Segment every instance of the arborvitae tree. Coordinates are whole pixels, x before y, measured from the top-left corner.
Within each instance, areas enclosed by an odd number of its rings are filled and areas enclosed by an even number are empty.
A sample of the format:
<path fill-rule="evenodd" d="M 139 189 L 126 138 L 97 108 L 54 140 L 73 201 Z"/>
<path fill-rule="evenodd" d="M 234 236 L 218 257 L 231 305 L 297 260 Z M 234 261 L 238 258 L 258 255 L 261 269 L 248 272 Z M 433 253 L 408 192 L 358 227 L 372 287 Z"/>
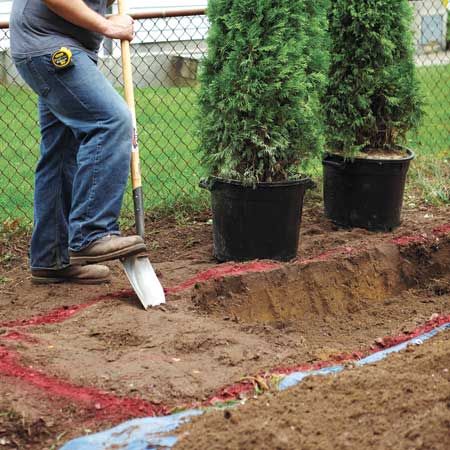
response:
<path fill-rule="evenodd" d="M 328 87 L 324 100 L 324 107 L 326 112 L 327 142 L 330 151 L 342 153 L 347 156 L 354 156 L 360 151 L 373 149 L 394 150 L 397 145 L 404 143 L 408 131 L 417 127 L 421 117 L 421 103 L 413 59 L 412 14 L 408 0 L 334 0 L 330 13 L 330 22 L 331 50 Z"/>
<path fill-rule="evenodd" d="M 326 25 L 326 6 L 329 0 L 209 0 L 208 14 L 211 25 L 208 38 L 208 54 L 202 68 L 201 81 L 199 125 L 204 164 L 211 175 L 241 181 L 248 185 L 256 183 L 286 180 L 297 175 L 300 164 L 311 156 L 319 153 L 323 143 L 323 125 L 320 118 L 320 104 L 318 99 L 326 79 L 327 54 L 324 48 Z"/>

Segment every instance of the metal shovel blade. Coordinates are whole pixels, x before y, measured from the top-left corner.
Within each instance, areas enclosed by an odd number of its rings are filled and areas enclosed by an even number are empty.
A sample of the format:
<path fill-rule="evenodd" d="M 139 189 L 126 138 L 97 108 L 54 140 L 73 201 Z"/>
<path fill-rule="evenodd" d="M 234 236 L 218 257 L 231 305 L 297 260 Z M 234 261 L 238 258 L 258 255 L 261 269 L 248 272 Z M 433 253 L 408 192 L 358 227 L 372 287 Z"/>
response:
<path fill-rule="evenodd" d="M 157 306 L 165 303 L 165 296 L 163 288 L 159 281 L 153 268 L 147 256 L 141 255 L 135 255 L 121 260 L 126 274 L 133 288 L 145 309 L 152 306 Z"/>

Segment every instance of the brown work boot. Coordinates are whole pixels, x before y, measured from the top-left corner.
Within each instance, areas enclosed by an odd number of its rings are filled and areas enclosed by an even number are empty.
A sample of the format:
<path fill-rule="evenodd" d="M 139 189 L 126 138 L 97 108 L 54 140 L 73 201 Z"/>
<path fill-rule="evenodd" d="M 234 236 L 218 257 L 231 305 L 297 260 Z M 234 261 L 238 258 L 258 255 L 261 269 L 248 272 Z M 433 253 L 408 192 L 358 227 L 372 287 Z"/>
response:
<path fill-rule="evenodd" d="M 123 237 L 115 235 L 108 235 L 94 242 L 86 248 L 78 252 L 70 251 L 70 264 L 89 264 L 96 263 L 123 258 L 147 251 L 143 238 L 139 236 L 131 236 Z"/>
<path fill-rule="evenodd" d="M 66 283 L 87 284 L 101 284 L 107 282 L 109 282 L 110 272 L 109 268 L 103 265 L 93 265 L 85 266 L 73 265 L 65 268 L 56 270 L 48 269 L 32 269 L 32 283 L 37 284 Z"/>

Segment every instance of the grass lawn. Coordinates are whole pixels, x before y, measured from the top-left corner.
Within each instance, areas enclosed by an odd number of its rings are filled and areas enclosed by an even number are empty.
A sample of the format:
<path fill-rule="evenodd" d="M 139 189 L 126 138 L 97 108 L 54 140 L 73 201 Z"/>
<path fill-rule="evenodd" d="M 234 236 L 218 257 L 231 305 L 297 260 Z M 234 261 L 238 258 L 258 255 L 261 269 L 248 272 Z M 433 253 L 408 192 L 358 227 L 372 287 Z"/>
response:
<path fill-rule="evenodd" d="M 408 188 L 409 192 L 413 192 L 431 204 L 448 203 L 450 199 L 450 65 L 425 67 L 418 69 L 418 75 L 421 82 L 425 105 L 424 111 L 425 115 L 423 124 L 417 135 L 411 134 L 409 146 L 417 152 L 417 158 L 411 168 Z"/>
<path fill-rule="evenodd" d="M 198 160 L 197 143 L 195 132 L 196 90 L 191 88 L 149 88 L 136 91 L 140 147 L 147 209 L 167 209 L 181 206 L 200 207 L 206 205 L 207 195 L 198 188 L 198 181 L 202 174 Z M 0 224 L 8 220 L 17 219 L 22 223 L 30 223 L 32 215 L 33 170 L 37 160 L 39 135 L 36 116 L 35 95 L 20 87 L 0 88 L 0 174 L 2 181 L 0 189 Z M 418 156 L 411 171 L 408 193 L 422 196 L 430 203 L 448 202 L 450 171 L 450 65 L 418 69 L 426 105 L 424 122 L 418 134 L 410 136 L 409 146 L 416 150 Z M 314 178 L 320 178 L 321 169 L 319 161 L 312 162 L 309 171 Z M 131 196 L 127 196 L 124 210 L 129 214 L 132 210 Z"/>
<path fill-rule="evenodd" d="M 136 90 L 136 97 L 141 158 L 147 209 L 163 209 L 174 208 L 180 205 L 194 207 L 205 206 L 207 195 L 198 188 L 198 182 L 202 172 L 199 164 L 195 134 L 195 115 L 196 91 L 191 88 L 150 89 Z M 5 88 L 0 86 L 0 174 L 3 181 L 0 191 L 0 224 L 6 220 L 17 219 L 21 221 L 30 222 L 32 211 L 33 175 L 39 152 L 39 131 L 37 121 L 36 96 L 28 90 L 16 87 Z M 132 212 L 132 198 L 129 194 L 130 188 L 125 200 L 125 215 Z"/>

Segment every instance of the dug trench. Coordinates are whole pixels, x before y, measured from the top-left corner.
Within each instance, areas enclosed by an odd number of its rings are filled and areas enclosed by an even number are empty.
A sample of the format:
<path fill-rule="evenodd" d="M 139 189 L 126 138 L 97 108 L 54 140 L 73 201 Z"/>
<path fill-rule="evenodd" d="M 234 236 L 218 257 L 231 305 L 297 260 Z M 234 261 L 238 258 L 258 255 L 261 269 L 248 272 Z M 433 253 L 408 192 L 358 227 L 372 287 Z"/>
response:
<path fill-rule="evenodd" d="M 404 291 L 416 290 L 427 287 L 438 292 L 448 293 L 450 289 L 447 282 L 438 280 L 448 279 L 450 272 L 450 239 L 446 237 L 437 238 L 427 241 L 420 239 L 413 241 L 400 239 L 366 248 L 347 247 L 335 249 L 334 253 L 340 257 L 325 258 L 327 255 L 305 261 L 285 265 L 278 269 L 260 273 L 254 273 L 210 281 L 197 286 L 192 300 L 200 311 L 220 317 L 225 316 L 238 322 L 268 324 L 285 324 L 293 322 L 300 324 L 313 323 L 319 319 L 325 320 L 353 316 L 361 311 L 366 312 L 379 305 L 387 306 L 396 300 L 411 294 Z"/>
<path fill-rule="evenodd" d="M 330 360 L 350 353 L 354 355 L 382 348 L 390 342 L 386 337 L 403 335 L 434 320 L 450 315 L 450 227 L 448 214 L 438 224 L 434 221 L 426 226 L 405 226 L 396 236 L 336 231 L 333 237 L 334 246 L 319 238 L 330 235 L 329 224 L 311 220 L 304 229 L 317 243 L 295 262 L 281 265 L 263 262 L 251 265 L 217 265 L 205 256 L 210 251 L 196 250 L 203 256 L 158 262 L 155 267 L 164 274 L 163 283 L 169 286 L 168 304 L 145 314 L 129 291 L 117 291 L 127 285 L 118 265 L 112 266 L 116 279 L 114 285 L 106 289 L 96 288 L 43 287 L 30 289 L 20 297 L 12 286 L 11 303 L 5 302 L 0 311 L 0 390 L 4 393 L 0 405 L 10 416 L 29 414 L 25 419 L 33 423 L 43 417 L 67 430 L 63 423 L 70 423 L 71 430 L 63 439 L 81 434 L 87 429 L 96 430 L 133 417 L 168 413 L 174 408 L 209 403 L 243 393 L 226 387 L 253 383 L 257 375 Z"/>

